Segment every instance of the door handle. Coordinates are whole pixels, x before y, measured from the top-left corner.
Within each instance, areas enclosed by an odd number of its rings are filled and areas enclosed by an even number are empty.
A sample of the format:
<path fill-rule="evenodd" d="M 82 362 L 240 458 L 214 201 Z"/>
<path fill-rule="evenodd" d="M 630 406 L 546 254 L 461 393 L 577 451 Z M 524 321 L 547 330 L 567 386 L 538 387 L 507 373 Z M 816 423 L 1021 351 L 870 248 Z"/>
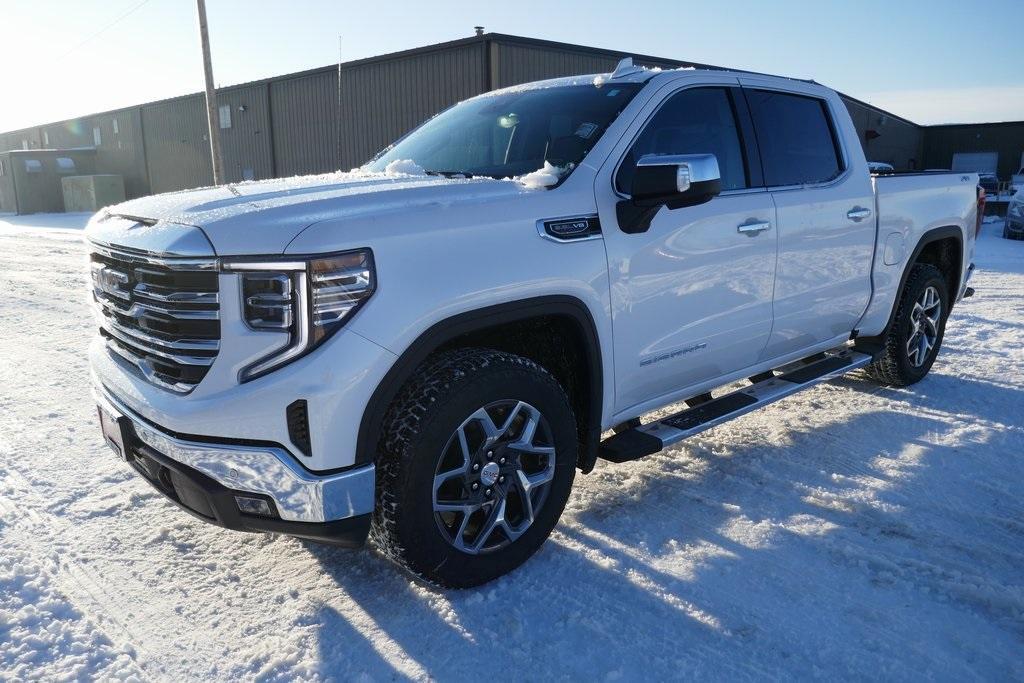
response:
<path fill-rule="evenodd" d="M 861 207 L 855 207 L 847 212 L 847 218 L 855 222 L 859 222 L 871 216 L 872 212 L 870 209 Z"/>
<path fill-rule="evenodd" d="M 772 227 L 770 222 L 750 222 L 737 226 L 737 232 L 753 236 L 768 230 Z"/>

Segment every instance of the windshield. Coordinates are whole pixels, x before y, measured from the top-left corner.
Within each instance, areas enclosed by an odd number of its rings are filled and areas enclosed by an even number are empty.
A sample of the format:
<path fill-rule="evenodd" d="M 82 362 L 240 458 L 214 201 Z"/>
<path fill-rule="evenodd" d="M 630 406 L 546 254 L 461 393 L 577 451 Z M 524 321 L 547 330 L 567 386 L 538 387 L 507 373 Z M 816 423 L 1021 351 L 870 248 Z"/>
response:
<path fill-rule="evenodd" d="M 606 129 L 643 85 L 631 84 L 576 85 L 520 90 L 481 96 L 456 105 L 426 122 L 371 161 L 366 168 L 371 171 L 384 172 L 390 162 L 411 161 L 429 173 L 503 178 L 523 175 L 545 167 L 545 163 L 558 168 L 560 177 L 564 177 L 585 157 Z"/>

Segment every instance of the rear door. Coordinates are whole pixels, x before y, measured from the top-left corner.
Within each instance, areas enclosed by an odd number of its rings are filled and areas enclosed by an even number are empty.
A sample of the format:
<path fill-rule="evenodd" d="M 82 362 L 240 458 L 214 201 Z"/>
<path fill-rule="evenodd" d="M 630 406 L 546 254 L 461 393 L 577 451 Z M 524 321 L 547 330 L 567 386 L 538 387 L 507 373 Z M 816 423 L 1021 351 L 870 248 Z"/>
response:
<path fill-rule="evenodd" d="M 824 95 L 821 88 L 797 83 L 779 88 L 777 79 L 741 78 L 756 132 L 767 187 L 775 205 L 779 245 L 774 292 L 774 326 L 760 360 L 768 360 L 810 348 L 849 335 L 866 308 L 871 294 L 871 270 L 875 241 L 874 192 L 862 152 L 854 155 L 845 147 L 841 131 L 853 129 L 847 112 L 838 97 Z"/>

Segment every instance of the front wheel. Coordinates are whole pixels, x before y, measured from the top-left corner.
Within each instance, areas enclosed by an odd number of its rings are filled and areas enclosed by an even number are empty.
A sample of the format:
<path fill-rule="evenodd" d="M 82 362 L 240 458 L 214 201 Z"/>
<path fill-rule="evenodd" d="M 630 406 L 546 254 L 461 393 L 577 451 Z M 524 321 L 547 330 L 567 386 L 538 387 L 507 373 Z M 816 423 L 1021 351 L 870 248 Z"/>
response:
<path fill-rule="evenodd" d="M 416 574 L 450 588 L 480 585 L 508 572 L 527 560 L 547 538 L 563 511 L 574 477 L 577 449 L 577 434 L 573 412 L 564 390 L 548 372 L 527 358 L 487 349 L 462 349 L 442 354 L 426 364 L 406 386 L 390 410 L 385 422 L 384 446 L 378 460 L 378 501 L 372 536 L 387 555 Z"/>
<path fill-rule="evenodd" d="M 950 305 L 946 282 L 942 274 L 934 265 L 917 263 L 913 265 L 901 294 L 896 315 L 884 341 L 884 350 L 867 368 L 869 374 L 879 382 L 894 386 L 907 386 L 921 380 L 929 371 L 940 349 Z"/>

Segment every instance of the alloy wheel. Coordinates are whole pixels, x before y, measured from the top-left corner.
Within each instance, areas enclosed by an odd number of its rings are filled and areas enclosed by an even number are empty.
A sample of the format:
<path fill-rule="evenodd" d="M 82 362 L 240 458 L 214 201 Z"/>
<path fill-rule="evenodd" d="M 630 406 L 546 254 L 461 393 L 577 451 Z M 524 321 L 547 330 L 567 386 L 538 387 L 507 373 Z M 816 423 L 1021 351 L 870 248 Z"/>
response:
<path fill-rule="evenodd" d="M 550 425 L 538 409 L 522 401 L 504 400 L 489 404 L 475 411 L 451 435 L 439 459 L 434 478 L 432 500 L 435 520 L 444 537 L 453 547 L 467 554 L 477 554 L 495 551 L 513 542 L 529 529 L 545 502 L 555 472 L 556 456 Z"/>
<path fill-rule="evenodd" d="M 910 317 L 910 328 L 906 345 L 907 357 L 913 367 L 917 368 L 923 366 L 928 359 L 935 346 L 938 337 L 942 311 L 942 303 L 938 290 L 933 286 L 928 286 L 914 304 Z"/>

